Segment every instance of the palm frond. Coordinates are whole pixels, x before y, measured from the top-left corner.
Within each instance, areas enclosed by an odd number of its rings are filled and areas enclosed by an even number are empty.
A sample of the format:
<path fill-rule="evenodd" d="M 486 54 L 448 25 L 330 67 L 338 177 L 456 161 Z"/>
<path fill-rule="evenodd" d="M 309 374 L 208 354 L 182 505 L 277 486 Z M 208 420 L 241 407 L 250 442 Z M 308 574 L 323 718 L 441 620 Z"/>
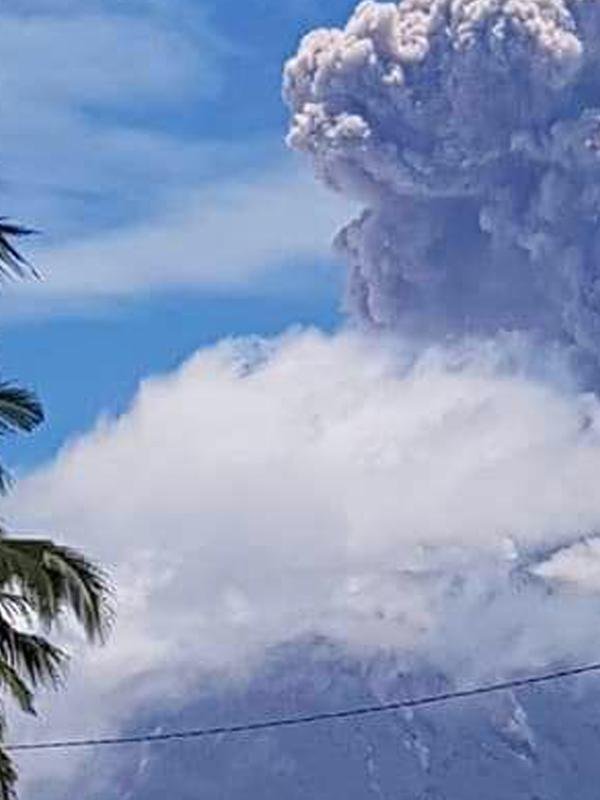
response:
<path fill-rule="evenodd" d="M 5 381 L 0 381 L 0 435 L 19 432 L 30 432 L 42 422 L 44 418 L 43 408 L 34 393 Z M 12 482 L 11 473 L 0 463 L 0 494 L 6 493 Z"/>
<path fill-rule="evenodd" d="M 44 564 L 54 586 L 55 594 L 63 598 L 62 602 L 64 607 L 73 613 L 90 641 L 104 641 L 112 620 L 112 614 L 108 601 L 112 592 L 104 572 L 78 552 L 72 549 L 46 542 L 44 552 Z"/>
<path fill-rule="evenodd" d="M 35 714 L 33 703 L 33 694 L 31 690 L 17 672 L 14 667 L 11 667 L 5 660 L 0 660 L 0 686 L 7 690 L 12 698 L 25 713 Z"/>
<path fill-rule="evenodd" d="M 15 786 L 18 775 L 14 764 L 7 752 L 0 748 L 0 800 L 16 800 Z"/>
<path fill-rule="evenodd" d="M 44 421 L 44 411 L 36 395 L 28 390 L 6 381 L 0 381 L 0 433 L 24 432 L 29 433 Z"/>
<path fill-rule="evenodd" d="M 35 614 L 29 602 L 20 594 L 12 592 L 0 591 L 0 613 L 4 614 L 7 620 L 13 624 L 20 623 L 30 627 L 35 623 Z"/>
<path fill-rule="evenodd" d="M 109 601 L 112 592 L 104 573 L 82 555 L 73 549 L 58 545 L 48 540 L 6 537 L 0 539 L 0 585 L 6 587 L 15 586 L 48 630 L 55 623 L 63 612 L 71 612 L 81 625 L 89 641 L 103 641 L 110 627 L 112 616 Z"/>
<path fill-rule="evenodd" d="M 66 656 L 64 652 L 50 643 L 45 638 L 18 630 L 0 616 L 0 663 L 16 672 L 18 676 L 24 676 L 33 687 L 44 686 L 56 687 L 60 685 L 66 664 Z M 7 688 L 15 688 L 13 684 Z M 0 680 L 3 678 L 0 672 Z"/>
<path fill-rule="evenodd" d="M 28 547 L 21 545 L 20 540 L 7 537 L 3 531 L 0 540 L 0 585 L 5 591 L 21 595 L 39 614 L 39 598 L 44 598 L 51 595 L 52 589 L 49 578 L 33 557 Z M 31 598 L 38 598 L 37 602 L 31 602 Z M 43 603 L 49 603 L 51 598 L 49 597 Z"/>
<path fill-rule="evenodd" d="M 23 256 L 10 240 L 35 234 L 34 230 L 9 222 L 6 217 L 0 217 L 0 278 L 7 279 L 21 279 L 29 277 L 39 278 L 39 272 Z"/>
<path fill-rule="evenodd" d="M 11 757 L 5 750 L 0 747 L 0 800 L 17 800 L 17 795 L 15 789 L 18 777 L 17 769 Z M 0 740 L 4 739 L 6 727 L 6 720 L 3 706 L 0 706 Z"/>

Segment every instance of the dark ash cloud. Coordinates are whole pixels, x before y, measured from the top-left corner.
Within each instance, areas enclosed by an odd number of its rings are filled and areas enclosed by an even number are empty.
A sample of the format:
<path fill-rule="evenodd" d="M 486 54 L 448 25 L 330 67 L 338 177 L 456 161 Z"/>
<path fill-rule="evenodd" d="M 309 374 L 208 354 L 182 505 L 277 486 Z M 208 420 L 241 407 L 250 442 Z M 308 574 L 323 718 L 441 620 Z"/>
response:
<path fill-rule="evenodd" d="M 367 208 L 340 232 L 337 242 L 350 264 L 348 303 L 353 314 L 375 326 L 453 332 L 478 332 L 515 327 L 535 329 L 564 337 L 597 356 L 600 333 L 600 232 L 600 83 L 596 78 L 600 64 L 600 14 L 597 2 L 580 0 L 495 0 L 408 0 L 398 4 L 361 2 L 345 28 L 310 32 L 285 68 L 284 95 L 292 111 L 289 145 L 311 155 L 321 178 L 337 191 L 359 197 Z"/>

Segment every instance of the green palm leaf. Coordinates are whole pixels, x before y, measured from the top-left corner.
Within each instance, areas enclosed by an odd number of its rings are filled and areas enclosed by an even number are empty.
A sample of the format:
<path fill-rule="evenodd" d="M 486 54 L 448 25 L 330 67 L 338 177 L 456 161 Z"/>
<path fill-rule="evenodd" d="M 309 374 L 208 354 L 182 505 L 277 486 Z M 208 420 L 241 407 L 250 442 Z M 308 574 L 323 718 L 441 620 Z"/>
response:
<path fill-rule="evenodd" d="M 35 268 L 26 260 L 12 242 L 13 239 L 28 236 L 36 232 L 31 229 L 12 223 L 5 217 L 0 217 L 0 278 L 7 279 L 20 279 L 30 277 L 34 277 L 39 278 L 39 274 Z"/>
<path fill-rule="evenodd" d="M 49 629 L 66 613 L 72 613 L 81 625 L 89 641 L 103 641 L 109 628 L 112 615 L 108 603 L 111 589 L 104 573 L 82 555 L 73 549 L 55 544 L 49 540 L 6 537 L 0 539 L 0 585 L 15 587 L 44 626 Z"/>
<path fill-rule="evenodd" d="M 0 433 L 30 432 L 44 421 L 44 413 L 42 407 L 36 395 L 29 391 L 6 381 L 0 381 Z"/>
<path fill-rule="evenodd" d="M 3 691 L 7 691 L 23 711 L 30 714 L 34 714 L 33 701 L 33 696 L 31 691 L 15 670 L 0 660 L 0 686 Z M 13 800 L 16 796 L 14 789 L 17 777 L 16 771 L 10 756 L 0 748 L 0 800 Z M 0 716 L 0 735 L 4 738 L 5 720 L 3 712 Z"/>
<path fill-rule="evenodd" d="M 0 800 L 15 800 L 16 797 L 15 786 L 18 776 L 12 760 L 6 752 L 0 748 Z"/>
<path fill-rule="evenodd" d="M 0 381 L 0 435 L 19 432 L 30 432 L 44 420 L 44 414 L 41 404 L 35 395 L 27 390 L 5 381 Z M 11 484 L 11 476 L 7 469 L 0 464 L 0 493 L 5 493 Z"/>
<path fill-rule="evenodd" d="M 60 683 L 66 661 L 66 655 L 60 649 L 55 647 L 42 637 L 20 631 L 0 618 L 0 663 L 26 678 L 33 687 L 45 685 L 55 687 Z M 2 676 L 0 672 L 0 681 Z"/>
<path fill-rule="evenodd" d="M 2 660 L 0 663 L 0 686 L 9 693 L 23 711 L 31 714 L 35 713 L 33 703 L 33 694 L 31 690 L 19 675 L 15 668 L 11 667 L 9 664 Z"/>

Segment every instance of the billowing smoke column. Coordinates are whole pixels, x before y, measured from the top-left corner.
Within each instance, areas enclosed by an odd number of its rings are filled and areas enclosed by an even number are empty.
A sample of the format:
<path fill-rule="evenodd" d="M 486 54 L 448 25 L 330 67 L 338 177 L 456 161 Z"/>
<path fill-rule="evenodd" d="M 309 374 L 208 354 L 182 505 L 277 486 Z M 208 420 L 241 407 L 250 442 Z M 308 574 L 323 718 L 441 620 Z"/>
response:
<path fill-rule="evenodd" d="M 596 355 L 600 352 L 600 4 L 594 0 L 405 0 L 399 4 L 367 2 L 361 3 L 344 29 L 318 30 L 308 35 L 285 68 L 284 95 L 293 113 L 288 143 L 312 156 L 319 176 L 333 189 L 360 198 L 366 210 L 338 234 L 337 243 L 351 265 L 348 299 L 351 312 L 381 328 L 413 327 L 465 333 L 511 328 L 550 330 Z"/>

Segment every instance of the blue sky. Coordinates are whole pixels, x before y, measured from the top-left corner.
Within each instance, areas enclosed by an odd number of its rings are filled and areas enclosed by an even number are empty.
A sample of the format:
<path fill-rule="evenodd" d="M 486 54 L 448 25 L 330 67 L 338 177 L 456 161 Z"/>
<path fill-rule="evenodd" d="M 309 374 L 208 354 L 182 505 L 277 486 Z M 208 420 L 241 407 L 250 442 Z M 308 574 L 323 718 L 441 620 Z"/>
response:
<path fill-rule="evenodd" d="M 341 21 L 352 5 L 348 2 L 250 2 L 245 4 L 178 2 L 26 2 L 8 3 L 1 14 L 0 45 L 5 53 L 2 80 L 6 113 L 0 122 L 4 212 L 41 231 L 27 250 L 44 272 L 44 285 L 9 288 L 1 301 L 3 317 L 0 346 L 5 373 L 37 389 L 45 403 L 49 422 L 28 441 L 6 442 L 5 456 L 18 473 L 52 456 L 66 439 L 89 428 L 97 417 L 123 411 L 144 375 L 171 369 L 199 346 L 233 334 L 272 333 L 297 323 L 335 326 L 342 278 L 327 249 L 340 212 L 335 200 L 318 191 L 283 145 L 287 113 L 279 97 L 282 62 L 293 51 L 301 34 L 317 25 Z"/>

